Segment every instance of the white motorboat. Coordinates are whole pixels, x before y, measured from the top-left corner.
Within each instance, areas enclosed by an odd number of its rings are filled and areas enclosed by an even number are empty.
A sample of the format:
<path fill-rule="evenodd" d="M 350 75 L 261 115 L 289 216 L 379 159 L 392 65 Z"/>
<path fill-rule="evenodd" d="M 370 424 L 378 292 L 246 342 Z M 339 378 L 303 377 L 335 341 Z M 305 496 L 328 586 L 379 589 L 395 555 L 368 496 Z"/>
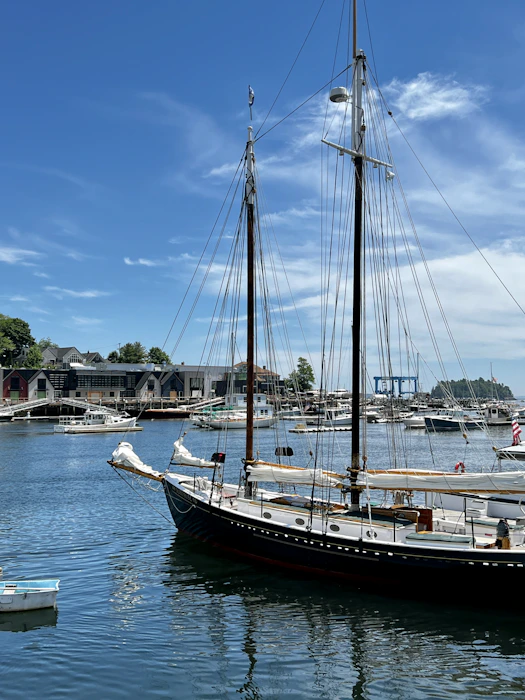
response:
<path fill-rule="evenodd" d="M 54 432 L 59 433 L 68 433 L 72 434 L 83 433 L 116 432 L 137 431 L 143 428 L 136 426 L 137 417 L 131 417 L 126 413 L 116 415 L 103 410 L 90 409 L 85 412 L 83 416 L 60 416 L 58 425 L 55 425 Z"/>
<path fill-rule="evenodd" d="M 60 579 L 52 579 L 48 580 L 20 581 L 4 581 L 0 582 L 0 613 L 5 612 L 15 612 L 33 610 L 45 608 L 54 607 L 56 603 L 56 598 L 59 588 Z"/>

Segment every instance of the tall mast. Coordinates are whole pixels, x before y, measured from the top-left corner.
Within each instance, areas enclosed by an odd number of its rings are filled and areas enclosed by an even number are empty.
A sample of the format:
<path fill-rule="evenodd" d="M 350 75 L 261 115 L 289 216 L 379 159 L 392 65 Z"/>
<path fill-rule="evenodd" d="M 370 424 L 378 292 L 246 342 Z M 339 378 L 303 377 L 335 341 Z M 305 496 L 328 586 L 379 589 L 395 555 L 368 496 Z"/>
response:
<path fill-rule="evenodd" d="M 338 150 L 340 155 L 348 154 L 353 158 L 355 175 L 353 278 L 352 347 L 352 427 L 350 476 L 351 490 L 351 506 L 356 510 L 359 506 L 359 491 L 356 487 L 360 466 L 360 408 L 361 364 L 362 360 L 361 343 L 362 286 L 361 277 L 362 264 L 363 204 L 364 189 L 363 172 L 364 161 L 388 168 L 392 167 L 391 164 L 367 155 L 364 148 L 365 126 L 363 118 L 362 93 L 364 83 L 365 57 L 363 50 L 357 50 L 357 13 L 356 0 L 353 0 L 353 60 L 352 98 L 345 87 L 332 88 L 329 99 L 334 103 L 351 102 L 352 128 L 352 138 L 351 149 L 323 138 L 321 141 L 330 147 Z M 395 174 L 387 170 L 387 180 L 391 180 Z"/>
<path fill-rule="evenodd" d="M 254 272 L 255 262 L 254 206 L 255 187 L 254 172 L 253 128 L 248 126 L 248 138 L 246 154 L 246 186 L 245 193 L 247 232 L 247 384 L 246 389 L 247 393 L 246 412 L 247 410 L 246 431 L 245 466 L 253 460 L 254 405 L 254 339 L 255 317 L 255 276 Z M 251 498 L 253 491 L 253 483 L 246 481 L 245 496 Z"/>
<path fill-rule="evenodd" d="M 360 466 L 360 398 L 361 376 L 361 299 L 362 239 L 363 187 L 363 174 L 364 132 L 362 101 L 362 90 L 364 78 L 364 63 L 365 57 L 362 50 L 357 51 L 357 17 L 356 0 L 354 0 L 353 9 L 354 29 L 353 33 L 354 45 L 354 61 L 352 95 L 352 148 L 354 152 L 355 182 L 354 227 L 353 277 L 352 345 L 352 425 L 350 482 L 351 486 L 351 508 L 358 508 L 360 492 L 355 488 Z"/>

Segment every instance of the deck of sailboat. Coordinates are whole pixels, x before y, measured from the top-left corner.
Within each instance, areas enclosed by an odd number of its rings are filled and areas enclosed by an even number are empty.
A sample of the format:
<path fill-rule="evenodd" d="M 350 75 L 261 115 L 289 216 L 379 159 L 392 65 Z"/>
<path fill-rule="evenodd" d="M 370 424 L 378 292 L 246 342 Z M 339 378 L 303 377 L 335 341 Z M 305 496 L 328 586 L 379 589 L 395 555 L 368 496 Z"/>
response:
<path fill-rule="evenodd" d="M 183 491 L 188 495 L 210 506 L 221 514 L 231 517 L 233 513 L 265 527 L 283 527 L 293 532 L 304 533 L 306 529 L 313 536 L 330 536 L 349 542 L 361 542 L 368 540 L 374 543 L 394 543 L 411 547 L 431 547 L 434 551 L 491 549 L 491 558 L 498 557 L 500 550 L 494 549 L 498 518 L 485 517 L 465 519 L 464 513 L 444 508 L 429 509 L 423 506 L 377 506 L 351 511 L 340 503 L 333 501 L 311 501 L 301 496 L 260 489 L 256 498 L 245 498 L 241 494 L 237 485 L 225 484 L 215 487 L 207 478 L 168 473 L 165 477 L 165 483 Z M 516 533 L 516 540 L 505 553 L 518 553 L 525 563 L 524 525 L 510 521 L 511 533 Z M 243 522 L 242 527 L 251 525 Z M 168 486 L 167 495 L 170 502 Z"/>

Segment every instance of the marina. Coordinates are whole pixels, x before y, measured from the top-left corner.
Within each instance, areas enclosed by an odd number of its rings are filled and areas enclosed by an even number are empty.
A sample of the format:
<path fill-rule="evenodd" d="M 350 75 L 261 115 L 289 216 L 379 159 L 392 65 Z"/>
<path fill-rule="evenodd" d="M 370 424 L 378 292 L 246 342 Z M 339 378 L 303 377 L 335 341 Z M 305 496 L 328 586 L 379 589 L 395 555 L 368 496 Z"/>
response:
<path fill-rule="evenodd" d="M 525 283 L 521 223 L 525 209 L 525 138 L 521 119 L 524 5 L 508 0 L 501 8 L 465 0 L 451 9 L 435 3 L 304 0 L 300 8 L 288 3 L 175 3 L 160 1 L 147 7 L 113 8 L 9 7 L 5 20 L 4 150 L 0 172 L 4 200 L 0 244 L 0 480 L 0 696 L 9 700 L 172 698 L 179 700 L 471 700 L 525 698 L 525 444 L 520 423 L 525 423 Z"/>
<path fill-rule="evenodd" d="M 521 618 L 508 610 L 471 609 L 467 591 L 454 591 L 453 614 L 444 615 L 442 605 L 389 595 L 388 586 L 378 594 L 290 572 L 281 575 L 274 567 L 217 556 L 215 550 L 174 530 L 163 493 L 152 490 L 134 493 L 105 462 L 115 443 L 115 436 L 87 435 L 74 442 L 55 441 L 51 424 L 1 423 L 2 528 L 1 559 L 4 580 L 61 576 L 57 609 L 2 615 L 0 625 L 3 661 L 0 673 L 4 697 L 14 698 L 38 685 L 40 698 L 54 697 L 58 685 L 66 693 L 94 699 L 103 684 L 105 697 L 114 698 L 152 692 L 168 696 L 176 685 L 180 699 L 220 696 L 316 698 L 350 694 L 360 675 L 369 690 L 362 697 L 426 697 L 433 683 L 442 697 L 476 697 L 480 680 L 498 696 L 519 695 L 525 684 L 525 643 L 521 629 Z M 177 437 L 187 430 L 185 442 L 209 457 L 216 449 L 218 432 L 194 430 L 187 421 L 151 422 L 132 438 L 135 449 L 147 463 L 161 462 Z M 444 433 L 433 437 L 438 458 L 452 468 L 464 442 L 459 434 Z M 369 425 L 371 458 L 377 461 L 389 444 L 384 424 Z M 472 432 L 470 469 L 487 466 L 485 442 L 480 431 Z M 428 438 L 421 432 L 404 433 L 426 468 L 433 468 L 425 449 Z M 243 442 L 236 436 L 226 463 L 230 480 L 236 475 Z M 307 435 L 290 435 L 290 444 L 298 454 Z M 261 441 L 271 440 L 271 430 L 261 431 Z M 118 683 L 114 682 L 116 657 L 119 665 Z M 392 678 L 399 678 L 395 692 L 391 688 Z M 340 437 L 348 443 L 351 435 L 342 433 Z M 86 478 L 91 496 L 86 499 Z"/>

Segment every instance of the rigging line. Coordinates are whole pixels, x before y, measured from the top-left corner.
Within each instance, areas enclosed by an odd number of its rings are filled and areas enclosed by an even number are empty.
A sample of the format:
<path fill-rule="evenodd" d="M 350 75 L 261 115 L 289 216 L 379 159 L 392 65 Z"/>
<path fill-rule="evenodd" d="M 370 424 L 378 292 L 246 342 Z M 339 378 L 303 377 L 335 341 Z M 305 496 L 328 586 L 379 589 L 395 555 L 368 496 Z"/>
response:
<path fill-rule="evenodd" d="M 371 52 L 372 54 L 372 60 L 374 68 L 374 71 L 377 75 L 377 72 L 374 52 L 369 22 L 367 8 L 367 4 L 366 0 L 363 0 L 363 3 L 366 20 L 368 34 Z"/>
<path fill-rule="evenodd" d="M 215 229 L 228 199 L 231 190 L 237 178 L 237 174 L 244 160 L 245 154 L 244 150 L 240 159 L 235 172 L 220 208 L 203 251 L 193 273 L 192 277 L 181 302 L 162 347 L 163 351 L 167 343 L 181 310 L 185 300 L 188 294 L 194 279 L 200 267 L 202 260 L 213 235 Z"/>
<path fill-rule="evenodd" d="M 389 107 L 383 94 L 382 93 L 375 75 L 372 73 L 373 78 L 380 96 L 391 119 L 424 172 L 450 212 L 473 245 L 500 283 L 519 309 L 525 316 L 525 311 L 511 292 L 483 253 L 454 211 L 441 191 L 420 159 L 398 123 Z"/>
<path fill-rule="evenodd" d="M 332 67 L 332 75 L 334 74 L 335 68 L 341 33 L 342 24 L 344 15 L 346 0 L 343 0 L 342 4 L 340 21 L 339 24 L 337 38 L 334 53 L 334 57 Z M 329 100 L 326 104 L 325 114 L 324 118 L 323 131 L 325 130 L 329 106 Z"/>
<path fill-rule="evenodd" d="M 118 470 L 118 469 L 112 466 L 112 467 L 117 475 L 151 508 L 159 515 L 167 521 L 171 526 L 175 527 L 174 521 L 168 518 L 156 508 L 124 477 Z"/>
<path fill-rule="evenodd" d="M 309 97 L 301 103 L 284 117 L 278 121 L 273 125 L 267 129 L 264 133 L 254 139 L 254 143 L 260 140 L 267 135 L 274 129 L 294 114 L 315 97 L 324 90 L 336 79 L 347 71 L 351 66 L 350 64 L 340 71 L 337 75 L 333 76 L 330 80 Z"/>
<path fill-rule="evenodd" d="M 288 80 L 303 50 L 314 27 L 326 0 L 322 0 L 321 4 L 306 36 L 296 56 L 288 73 L 271 106 L 258 130 L 255 135 L 255 141 L 259 133 L 268 119 Z"/>

